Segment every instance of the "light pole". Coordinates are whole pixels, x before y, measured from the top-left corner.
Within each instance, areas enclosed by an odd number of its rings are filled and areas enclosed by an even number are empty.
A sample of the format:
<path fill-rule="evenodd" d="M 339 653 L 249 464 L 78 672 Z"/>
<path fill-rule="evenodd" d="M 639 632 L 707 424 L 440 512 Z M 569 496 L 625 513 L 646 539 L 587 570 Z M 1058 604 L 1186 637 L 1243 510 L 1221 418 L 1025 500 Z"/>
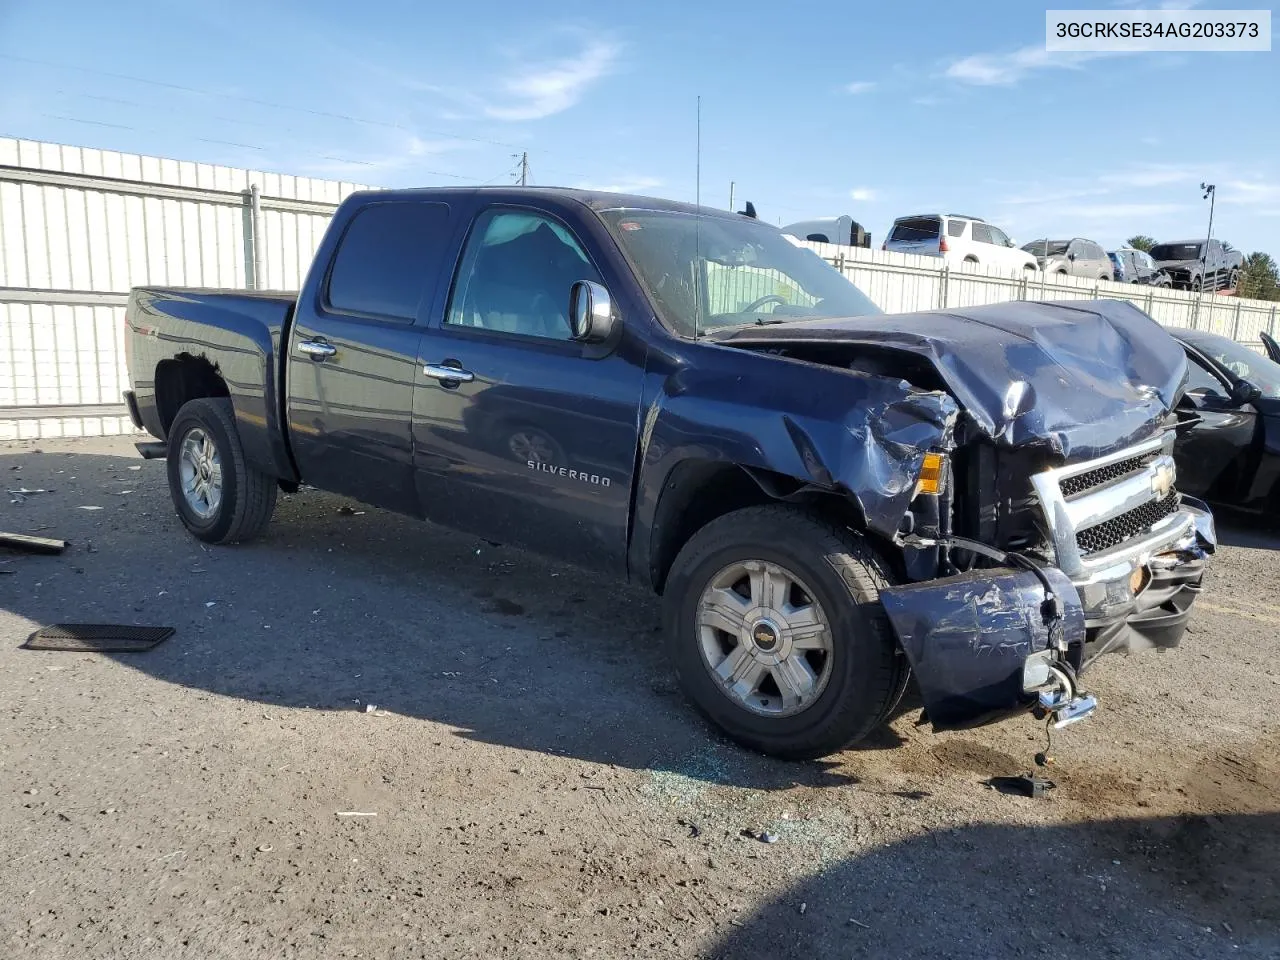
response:
<path fill-rule="evenodd" d="M 1203 192 L 1202 199 L 1210 199 L 1210 209 L 1206 239 L 1201 258 L 1200 296 L 1203 297 L 1207 261 L 1212 233 L 1212 227 L 1216 192 L 1215 185 L 1202 182 L 1200 186 Z"/>

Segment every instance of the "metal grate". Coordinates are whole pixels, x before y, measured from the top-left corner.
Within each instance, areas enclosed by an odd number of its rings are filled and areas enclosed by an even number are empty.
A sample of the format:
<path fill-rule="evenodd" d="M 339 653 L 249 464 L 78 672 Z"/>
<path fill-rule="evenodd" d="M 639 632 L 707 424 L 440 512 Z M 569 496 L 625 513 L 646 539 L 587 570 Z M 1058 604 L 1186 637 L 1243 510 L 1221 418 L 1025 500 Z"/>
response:
<path fill-rule="evenodd" d="M 1158 452 L 1149 453 L 1123 460 L 1061 480 L 1059 485 L 1064 497 L 1071 498 L 1119 480 L 1144 469 L 1156 459 Z"/>
<path fill-rule="evenodd" d="M 56 624 L 38 629 L 21 647 L 31 650 L 95 652 L 138 652 L 150 649 L 173 634 L 175 628 L 104 624 Z"/>
<path fill-rule="evenodd" d="M 1172 492 L 1162 500 L 1152 500 L 1130 511 L 1091 527 L 1077 532 L 1075 541 L 1082 555 L 1104 551 L 1146 533 L 1159 521 L 1177 512 L 1181 502 L 1178 492 Z"/>

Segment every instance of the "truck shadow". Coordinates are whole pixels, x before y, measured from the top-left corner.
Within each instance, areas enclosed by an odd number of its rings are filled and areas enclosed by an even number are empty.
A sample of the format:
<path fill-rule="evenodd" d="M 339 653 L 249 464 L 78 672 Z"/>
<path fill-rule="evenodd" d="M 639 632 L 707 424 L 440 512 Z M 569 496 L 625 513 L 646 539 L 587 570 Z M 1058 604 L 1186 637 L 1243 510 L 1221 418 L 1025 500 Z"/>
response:
<path fill-rule="evenodd" d="M 838 863 L 792 886 L 750 917 L 741 917 L 703 956 L 739 960 L 783 960 L 815 957 L 922 958 L 999 958 L 1035 955 L 1151 958 L 1266 957 L 1280 956 L 1280 813 L 1128 819 L 1054 826 L 976 825 L 917 836 Z"/>
<path fill-rule="evenodd" d="M 616 581 L 313 491 L 281 499 L 265 539 L 238 547 L 205 547 L 184 532 L 168 498 L 164 463 L 117 457 L 11 451 L 0 459 L 6 482 L 19 477 L 18 487 L 50 489 L 7 511 L 4 528 L 65 538 L 72 544 L 61 557 L 12 556 L 16 575 L 0 578 L 0 606 L 30 622 L 23 630 L 54 622 L 116 622 L 174 626 L 177 635 L 147 653 L 115 655 L 118 662 L 167 682 L 265 704 L 326 710 L 364 710 L 366 705 L 447 725 L 459 736 L 516 748 L 641 769 L 661 769 L 709 782 L 768 789 L 842 784 L 855 780 L 838 763 L 787 764 L 737 749 L 699 719 L 678 689 L 664 654 L 659 599 Z M 861 745 L 864 750 L 892 749 L 902 741 L 888 728 Z"/>

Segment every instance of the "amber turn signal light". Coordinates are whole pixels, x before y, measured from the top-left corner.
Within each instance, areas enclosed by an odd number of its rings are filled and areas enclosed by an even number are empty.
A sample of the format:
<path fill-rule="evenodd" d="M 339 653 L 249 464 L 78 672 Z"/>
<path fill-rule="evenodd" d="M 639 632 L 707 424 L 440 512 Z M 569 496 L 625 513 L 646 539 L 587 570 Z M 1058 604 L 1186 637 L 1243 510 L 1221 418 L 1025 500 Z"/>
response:
<path fill-rule="evenodd" d="M 924 455 L 921 470 L 917 481 L 915 495 L 925 494 L 936 495 L 941 492 L 943 484 L 943 470 L 945 462 L 945 455 L 930 452 Z"/>

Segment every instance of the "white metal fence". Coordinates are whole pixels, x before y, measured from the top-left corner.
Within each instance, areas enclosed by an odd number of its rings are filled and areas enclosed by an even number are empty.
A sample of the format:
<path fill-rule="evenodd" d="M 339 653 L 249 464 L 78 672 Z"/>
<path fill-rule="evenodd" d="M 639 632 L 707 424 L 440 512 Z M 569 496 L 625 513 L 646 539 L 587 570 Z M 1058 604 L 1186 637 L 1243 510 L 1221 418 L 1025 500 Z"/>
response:
<path fill-rule="evenodd" d="M 0 137 L 0 440 L 115 433 L 131 429 L 120 400 L 126 385 L 121 317 L 129 288 L 141 285 L 248 287 L 289 290 L 298 288 L 333 209 L 357 185 Z M 824 244 L 806 244 L 835 265 L 885 310 L 895 312 L 967 306 L 1018 299 L 1130 299 L 1164 325 L 1204 328 L 1255 344 L 1261 331 L 1277 332 L 1277 304 L 1098 281 L 1005 274 L 979 267 L 947 268 L 938 259 Z"/>
<path fill-rule="evenodd" d="M 0 439 L 74 436 L 131 430 L 120 395 L 127 386 L 121 321 L 129 288 L 156 285 L 297 289 L 334 208 L 357 185 L 0 137 Z"/>

